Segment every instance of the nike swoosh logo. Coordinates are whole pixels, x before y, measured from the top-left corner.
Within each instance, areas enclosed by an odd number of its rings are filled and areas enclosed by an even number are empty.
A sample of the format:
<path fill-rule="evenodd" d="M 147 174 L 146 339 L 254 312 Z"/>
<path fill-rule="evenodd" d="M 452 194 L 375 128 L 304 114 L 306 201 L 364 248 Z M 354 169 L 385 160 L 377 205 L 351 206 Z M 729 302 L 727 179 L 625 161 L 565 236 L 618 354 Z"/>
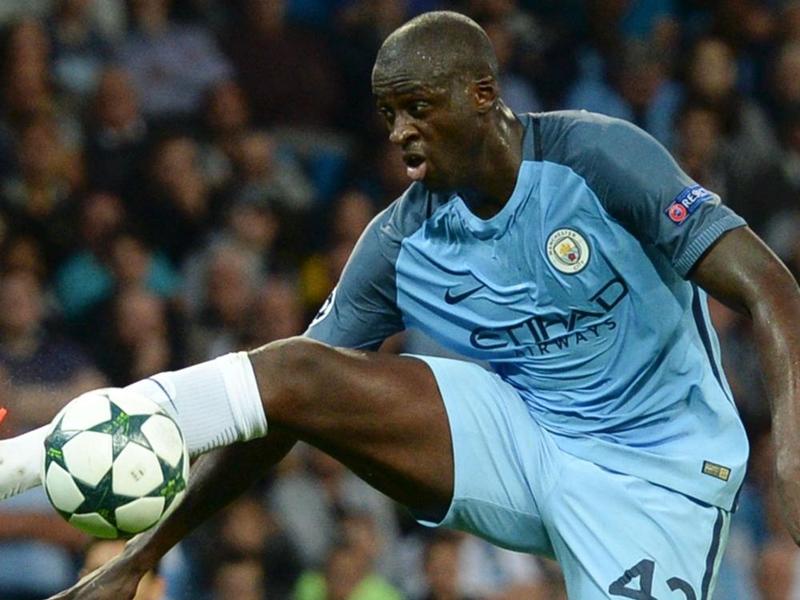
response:
<path fill-rule="evenodd" d="M 451 290 L 447 289 L 445 294 L 444 299 L 446 303 L 451 305 L 456 304 L 460 302 L 473 294 L 484 287 L 484 284 L 481 284 L 476 287 L 470 289 L 464 292 L 457 294 L 452 294 Z"/>

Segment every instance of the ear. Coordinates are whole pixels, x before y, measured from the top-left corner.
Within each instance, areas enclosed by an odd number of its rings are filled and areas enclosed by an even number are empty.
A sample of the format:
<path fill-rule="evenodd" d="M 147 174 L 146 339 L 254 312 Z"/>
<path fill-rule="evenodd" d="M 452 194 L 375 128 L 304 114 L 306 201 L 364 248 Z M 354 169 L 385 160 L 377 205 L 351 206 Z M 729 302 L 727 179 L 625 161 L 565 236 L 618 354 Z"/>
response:
<path fill-rule="evenodd" d="M 479 113 L 484 114 L 493 108 L 499 95 L 499 87 L 496 80 L 490 75 L 472 82 L 472 92 L 476 107 Z"/>

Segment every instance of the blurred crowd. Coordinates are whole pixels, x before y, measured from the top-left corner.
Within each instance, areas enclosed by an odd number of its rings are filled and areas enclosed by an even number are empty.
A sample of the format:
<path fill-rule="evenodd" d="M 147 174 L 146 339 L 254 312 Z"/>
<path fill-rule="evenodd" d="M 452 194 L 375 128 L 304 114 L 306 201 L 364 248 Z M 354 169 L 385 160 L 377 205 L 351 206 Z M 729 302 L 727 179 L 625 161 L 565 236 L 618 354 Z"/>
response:
<path fill-rule="evenodd" d="M 82 391 L 106 385 L 123 385 L 147 375 L 300 333 L 328 294 L 364 225 L 408 186 L 403 166 L 374 109 L 369 85 L 372 62 L 382 39 L 405 20 L 426 10 L 445 8 L 465 12 L 483 24 L 497 50 L 503 96 L 515 112 L 583 108 L 633 121 L 666 145 L 689 174 L 741 213 L 796 274 L 800 266 L 800 0 L 1 0 L 0 5 L 0 404 L 11 410 L 0 434 L 5 437 L 47 423 L 64 402 Z M 170 553 L 142 589 L 140 599 L 246 600 L 563 599 L 562 577 L 553 563 L 498 549 L 467 535 L 425 529 L 330 458 L 306 446 L 301 446 L 248 494 Z M 728 376 L 750 436 L 753 459 L 733 524 L 716 598 L 724 600 L 800 600 L 800 553 L 783 530 L 771 472 L 768 411 L 748 320 L 711 302 Z M 97 566 L 120 550 L 117 544 L 89 542 L 51 510 L 40 490 L 0 504 L 0 600 L 38 600 L 74 582 L 82 568 Z M 431 341 L 413 332 L 387 340 L 383 351 L 442 352 Z"/>

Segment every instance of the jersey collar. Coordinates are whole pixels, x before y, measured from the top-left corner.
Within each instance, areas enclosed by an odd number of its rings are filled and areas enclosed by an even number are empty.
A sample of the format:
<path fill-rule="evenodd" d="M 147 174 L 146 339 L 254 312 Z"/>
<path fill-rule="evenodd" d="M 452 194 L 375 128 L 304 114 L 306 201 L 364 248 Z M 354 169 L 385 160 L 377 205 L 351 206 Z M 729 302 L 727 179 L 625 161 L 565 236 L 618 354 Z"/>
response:
<path fill-rule="evenodd" d="M 538 172 L 534 158 L 534 136 L 530 115 L 520 115 L 519 117 L 524 127 L 522 161 L 519 168 L 514 189 L 509 199 L 499 212 L 488 219 L 482 219 L 471 212 L 463 198 L 457 193 L 454 197 L 454 207 L 461 217 L 467 229 L 480 239 L 497 238 L 502 236 L 513 222 L 516 214 L 523 202 L 528 196 Z"/>

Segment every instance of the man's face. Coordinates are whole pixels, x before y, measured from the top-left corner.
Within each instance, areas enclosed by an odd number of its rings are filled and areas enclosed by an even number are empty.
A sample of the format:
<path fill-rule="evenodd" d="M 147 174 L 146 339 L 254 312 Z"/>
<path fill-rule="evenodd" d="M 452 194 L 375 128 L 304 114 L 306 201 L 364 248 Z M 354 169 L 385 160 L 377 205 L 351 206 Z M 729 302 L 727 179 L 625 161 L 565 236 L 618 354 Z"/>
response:
<path fill-rule="evenodd" d="M 377 67 L 373 73 L 373 89 L 378 109 L 385 121 L 390 133 L 390 141 L 401 148 L 408 177 L 414 181 L 422 181 L 432 191 L 452 191 L 460 187 L 469 185 L 469 174 L 475 171 L 472 167 L 476 159 L 478 142 L 481 136 L 479 116 L 470 97 L 470 83 L 456 79 L 446 82 L 441 78 L 423 77 L 416 74 L 410 68 L 399 66 L 390 69 Z"/>

